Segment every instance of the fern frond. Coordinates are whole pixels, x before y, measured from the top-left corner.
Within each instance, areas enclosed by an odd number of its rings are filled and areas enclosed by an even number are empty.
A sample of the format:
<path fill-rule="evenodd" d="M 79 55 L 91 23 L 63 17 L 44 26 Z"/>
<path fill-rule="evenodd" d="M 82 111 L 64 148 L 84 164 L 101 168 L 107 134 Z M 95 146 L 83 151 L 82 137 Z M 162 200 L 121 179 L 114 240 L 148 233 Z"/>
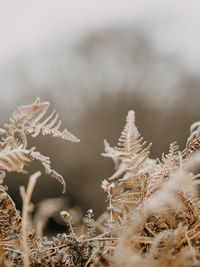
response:
<path fill-rule="evenodd" d="M 45 114 L 49 106 L 49 102 L 40 102 L 40 98 L 38 96 L 34 102 L 34 103 L 27 105 L 23 105 L 20 107 L 15 111 L 14 111 L 10 120 L 11 124 L 12 124 L 16 125 L 18 122 L 22 122 L 27 121 L 31 119 L 35 116 L 37 112 L 42 110 Z"/>
<path fill-rule="evenodd" d="M 8 151 L 1 151 L 0 154 L 0 170 L 4 171 L 12 172 L 14 171 L 22 173 L 27 173 L 27 171 L 23 169 L 25 168 L 23 167 L 27 165 L 34 160 L 36 160 L 40 161 L 44 168 L 46 173 L 52 177 L 57 179 L 63 186 L 63 194 L 66 190 L 66 185 L 64 179 L 61 175 L 51 168 L 51 165 L 50 158 L 45 156 L 40 153 L 36 151 L 35 152 L 33 147 L 31 150 L 26 150 L 19 147 L 20 148 Z"/>
<path fill-rule="evenodd" d="M 6 171 L 10 172 L 14 171 L 23 173 L 27 173 L 24 169 L 24 165 L 28 165 L 31 161 L 30 156 L 29 158 L 30 152 L 29 150 L 25 150 L 20 147 L 16 148 L 18 149 L 6 150 L 2 150 L 0 153 L 0 170 L 2 171 Z"/>
<path fill-rule="evenodd" d="M 130 160 L 125 161 L 127 167 L 126 171 L 132 173 L 137 173 L 140 169 L 146 160 L 148 159 L 149 155 L 149 151 L 152 145 L 151 142 L 148 147 L 144 149 L 134 156 L 132 156 Z"/>
<path fill-rule="evenodd" d="M 122 132 L 118 142 L 118 146 L 113 148 L 109 145 L 107 141 L 104 142 L 105 146 L 105 152 L 101 155 L 112 158 L 116 166 L 118 167 L 116 171 L 108 180 L 113 180 L 121 176 L 128 171 L 133 172 L 137 172 L 138 170 L 149 157 L 149 152 L 151 144 L 146 148 L 144 148 L 145 142 L 142 143 L 143 138 L 140 136 L 138 131 L 135 125 L 135 115 L 134 111 L 129 111 L 126 120 L 126 124 Z"/>
<path fill-rule="evenodd" d="M 111 181 L 112 180 L 114 180 L 121 177 L 125 172 L 127 168 L 126 164 L 122 163 L 121 163 L 115 173 L 110 177 L 107 179 Z"/>
<path fill-rule="evenodd" d="M 60 120 L 58 121 L 59 115 L 55 113 L 55 109 L 45 120 L 41 122 L 41 121 L 46 113 L 48 106 L 45 105 L 45 103 L 49 103 L 44 101 L 44 110 L 40 113 L 33 119 L 30 121 L 29 122 L 26 131 L 32 134 L 32 137 L 36 137 L 41 131 L 43 135 L 51 134 L 54 137 L 59 137 L 65 140 L 68 140 L 76 143 L 80 141 L 79 139 L 69 132 L 66 128 L 62 131 L 59 130 L 60 126 L 61 126 L 61 122 Z"/>
<path fill-rule="evenodd" d="M 2 240 L 5 241 L 6 241 L 6 239 L 13 229 L 19 234 L 21 231 L 21 218 L 18 213 L 15 207 L 15 205 L 14 203 L 3 187 L 2 185 L 0 188 L 0 235 Z"/>
<path fill-rule="evenodd" d="M 139 134 L 137 129 L 135 125 L 135 113 L 132 109 L 132 111 L 129 111 L 126 120 L 126 124 L 123 131 L 122 132 L 118 142 L 118 146 L 123 148 L 126 151 L 130 153 L 132 152 L 132 151 L 135 147 L 135 142 L 138 138 Z M 118 151 L 118 148 L 117 149 Z"/>
<path fill-rule="evenodd" d="M 174 142 L 170 144 L 169 153 L 166 155 L 163 154 L 162 157 L 162 162 L 159 163 L 163 166 L 166 165 L 169 167 L 173 167 L 176 163 L 178 159 L 178 155 L 180 150 L 179 147 L 176 142 Z"/>
<path fill-rule="evenodd" d="M 181 190 L 183 191 L 179 192 L 179 195 L 182 201 L 182 202 L 187 210 L 187 213 L 191 215 L 192 213 L 195 218 L 195 220 L 199 219 L 199 224 L 200 222 L 200 199 L 196 196 L 190 192 L 185 191 L 187 190 Z"/>
<path fill-rule="evenodd" d="M 135 124 L 135 115 L 134 111 L 129 111 L 126 120 L 126 124 L 121 134 L 118 142 L 118 146 L 113 148 L 109 145 L 107 141 L 104 142 L 105 146 L 105 153 L 103 153 L 103 156 L 110 157 L 112 158 L 117 168 L 115 172 L 108 180 L 112 180 L 119 179 L 116 181 L 117 189 L 113 191 L 114 198 L 114 203 L 118 205 L 118 206 L 126 204 L 131 205 L 136 205 L 142 202 L 146 195 L 146 191 L 148 174 L 149 170 L 145 167 L 145 163 L 149 160 L 149 151 L 151 147 L 151 143 L 145 148 L 146 143 L 140 135 Z"/>
<path fill-rule="evenodd" d="M 114 169 L 117 170 L 119 166 L 120 163 L 119 156 L 118 150 L 117 152 L 114 148 L 112 148 L 106 139 L 104 141 L 104 145 L 105 153 L 101 153 L 102 156 L 108 157 L 112 158 L 114 165 Z"/>
<path fill-rule="evenodd" d="M 191 125 L 190 132 L 191 133 L 187 140 L 186 146 L 182 153 L 183 157 L 189 157 L 193 152 L 198 150 L 200 146 L 200 122 L 196 122 Z"/>
<path fill-rule="evenodd" d="M 28 105 L 24 105 L 20 107 L 12 114 L 12 118 L 10 119 L 10 123 L 5 124 L 5 131 L 3 128 L 2 130 L 5 134 L 5 138 L 3 138 L 3 143 L 7 144 L 12 148 L 16 148 L 21 144 L 25 150 L 27 146 L 27 139 L 26 135 L 30 133 L 32 137 L 37 137 L 41 131 L 43 135 L 49 134 L 55 137 L 59 137 L 65 140 L 67 140 L 78 143 L 79 139 L 72 134 L 66 129 L 60 131 L 59 129 L 61 124 L 61 120 L 56 124 L 59 116 L 57 113 L 55 116 L 55 109 L 45 120 L 41 121 L 44 117 L 48 110 L 49 106 L 49 102 L 40 102 L 40 98 L 37 98 L 33 104 Z M 20 139 L 15 137 L 18 133 Z"/>
<path fill-rule="evenodd" d="M 166 155 L 163 154 L 162 157 L 162 161 L 158 160 L 159 164 L 159 167 L 157 172 L 153 174 L 149 180 L 147 187 L 147 197 L 148 197 L 155 192 L 158 191 L 162 184 L 167 181 L 168 178 L 171 172 L 176 171 L 174 170 L 178 167 L 179 153 L 179 147 L 175 142 L 170 144 L 169 153 Z"/>
<path fill-rule="evenodd" d="M 61 175 L 51 168 L 51 163 L 49 157 L 47 157 L 38 152 L 32 151 L 30 154 L 30 155 L 32 158 L 37 160 L 40 161 L 43 166 L 45 170 L 45 172 L 48 176 L 49 175 L 59 181 L 63 186 L 63 193 L 65 193 L 66 189 L 66 184 L 64 179 Z"/>
<path fill-rule="evenodd" d="M 62 176 L 52 169 L 50 165 L 50 159 L 44 156 L 38 152 L 34 151 L 34 148 L 28 149 L 27 146 L 27 136 L 29 133 L 33 137 L 37 137 L 40 132 L 44 135 L 50 135 L 74 142 L 79 142 L 79 139 L 72 134 L 65 128 L 64 130 L 60 131 L 61 122 L 59 119 L 58 121 L 59 115 L 53 110 L 50 115 L 45 118 L 44 117 L 48 110 L 49 106 L 49 102 L 41 102 L 38 97 L 33 104 L 28 105 L 24 105 L 20 107 L 15 111 L 13 113 L 9 123 L 5 124 L 5 130 L 0 128 L 0 135 L 3 135 L 0 144 L 0 178 L 2 181 L 6 171 L 10 172 L 13 171 L 24 173 L 28 172 L 23 168 L 28 165 L 35 159 L 40 161 L 44 167 L 46 173 L 51 176 L 57 179 L 63 186 L 63 192 L 65 192 L 66 188 L 65 182 Z"/>

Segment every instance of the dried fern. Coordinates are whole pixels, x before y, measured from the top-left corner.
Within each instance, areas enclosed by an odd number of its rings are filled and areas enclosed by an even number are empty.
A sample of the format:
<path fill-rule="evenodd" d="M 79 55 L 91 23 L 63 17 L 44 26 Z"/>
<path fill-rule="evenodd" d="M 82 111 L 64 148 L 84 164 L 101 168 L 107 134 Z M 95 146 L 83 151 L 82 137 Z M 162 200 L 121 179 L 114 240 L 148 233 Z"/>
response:
<path fill-rule="evenodd" d="M 162 185 L 168 178 L 170 174 L 171 173 L 176 170 L 176 169 L 178 166 L 180 158 L 180 153 L 178 145 L 177 145 L 176 142 L 172 143 L 170 145 L 169 153 L 166 155 L 163 154 L 162 156 L 162 160 L 157 159 L 159 166 L 157 167 L 157 171 L 156 171 L 152 174 L 150 174 L 150 178 L 147 187 L 147 197 L 148 197 L 159 189 Z"/>
<path fill-rule="evenodd" d="M 21 218 L 18 213 L 17 211 L 14 203 L 10 197 L 6 192 L 4 187 L 2 185 L 0 188 L 0 232 L 1 240 L 5 242 L 7 239 L 7 238 L 12 231 L 15 230 L 15 232 L 19 234 L 21 231 Z"/>
<path fill-rule="evenodd" d="M 60 119 L 58 122 L 58 114 L 55 115 L 55 111 L 52 112 L 48 117 L 44 119 L 44 117 L 47 111 L 49 106 L 49 102 L 41 102 L 38 97 L 33 104 L 27 105 L 22 106 L 13 113 L 9 123 L 5 124 L 5 130 L 1 128 L 2 139 L 0 143 L 0 170 L 2 174 L 0 178 L 4 178 L 4 170 L 9 172 L 14 171 L 23 173 L 27 173 L 24 167 L 30 164 L 34 160 L 39 160 L 44 167 L 46 173 L 51 176 L 57 179 L 63 186 L 63 192 L 65 192 L 66 188 L 65 182 L 62 176 L 52 169 L 50 165 L 50 159 L 35 150 L 35 148 L 27 148 L 27 136 L 29 133 L 33 137 L 37 137 L 41 131 L 43 135 L 50 134 L 54 137 L 59 137 L 65 140 L 68 140 L 74 142 L 79 142 L 79 139 L 74 136 L 66 129 L 62 131 L 59 130 L 61 123 Z"/>
<path fill-rule="evenodd" d="M 115 200 L 122 204 L 125 212 L 121 212 L 121 219 L 116 222 L 124 227 L 128 227 L 129 231 L 124 233 L 117 247 L 113 260 L 115 266 L 119 266 L 123 265 L 128 266 L 200 266 L 200 258 L 197 256 L 200 251 L 200 236 L 199 232 L 200 228 L 200 201 L 197 194 L 198 175 L 193 175 L 191 171 L 197 173 L 200 169 L 200 153 L 192 157 L 192 153 L 198 149 L 199 145 L 199 128 L 190 135 L 187 142 L 186 149 L 181 153 L 176 143 L 171 143 L 168 156 L 162 155 L 162 159 L 153 162 L 147 157 L 142 163 L 137 171 L 136 166 L 141 154 L 147 156 L 140 147 L 137 142 L 132 142 L 131 145 L 127 145 L 127 139 L 130 143 L 130 136 L 133 137 L 133 132 L 137 137 L 139 132 L 127 123 L 119 144 L 124 149 L 113 149 L 105 142 L 107 155 L 114 158 L 115 164 L 119 161 L 121 165 L 118 170 L 122 167 L 122 160 L 123 162 L 123 177 L 115 183 L 116 189 L 120 188 L 119 193 Z M 135 160 L 129 161 L 120 158 L 122 155 L 127 158 L 128 151 L 136 151 Z M 134 123 L 133 112 L 127 121 Z M 132 132 L 126 140 L 128 129 Z M 183 256 L 184 250 L 188 255 L 188 259 Z M 124 251 L 125 256 L 120 258 L 121 251 Z M 194 127 L 200 127 L 198 122 Z M 130 175 L 130 169 L 134 171 Z M 127 162 L 130 163 L 127 169 Z M 120 156 L 118 151 L 122 152 Z M 147 168 L 148 163 L 151 165 Z"/>
<path fill-rule="evenodd" d="M 189 156 L 195 151 L 197 151 L 200 146 L 200 122 L 195 122 L 197 123 L 192 124 L 190 129 L 190 133 L 191 133 L 187 141 L 186 146 L 182 153 L 184 157 L 188 157 Z"/>
<path fill-rule="evenodd" d="M 69 228 L 69 234 L 64 233 L 58 235 L 51 240 L 35 236 L 33 232 L 28 231 L 27 222 L 30 197 L 33 187 L 30 183 L 26 191 L 21 189 L 24 204 L 22 220 L 18 214 L 15 207 L 4 186 L 0 185 L 0 265 L 5 266 L 94 266 L 130 267 L 134 266 L 165 267 L 173 266 L 178 267 L 195 267 L 200 266 L 200 201 L 198 193 L 200 167 L 200 152 L 195 152 L 200 147 L 199 122 L 192 125 L 191 134 L 187 141 L 186 148 L 181 152 L 175 142 L 171 144 L 168 155 L 162 155 L 161 159 L 153 160 L 149 158 L 150 145 L 146 147 L 135 125 L 135 113 L 131 111 L 127 115 L 126 124 L 116 147 L 111 147 L 108 142 L 104 140 L 105 148 L 104 156 L 113 158 L 115 173 L 109 178 L 112 182 L 104 180 L 101 186 L 107 195 L 108 206 L 106 211 L 95 221 L 93 217 L 93 212 L 90 208 L 86 217 L 83 221 L 83 234 L 78 236 L 72 224 L 73 219 L 68 211 L 62 211 L 61 216 Z M 33 104 L 21 107 L 13 114 L 9 124 L 5 125 L 5 129 L 0 129 L 1 140 L 0 147 L 0 177 L 2 181 L 7 171 L 26 172 L 26 167 L 34 160 L 38 160 L 43 166 L 46 173 L 58 179 L 65 189 L 64 178 L 51 168 L 50 159 L 32 148 L 28 148 L 27 139 L 28 133 L 35 137 L 40 133 L 49 134 L 77 142 L 78 140 L 66 130 L 59 131 L 60 123 L 54 110 L 48 117 L 44 118 L 49 105 L 46 101 L 41 103 L 38 98 Z M 98 236 L 96 230 L 101 232 Z"/>
<path fill-rule="evenodd" d="M 117 186 L 116 187 L 117 189 L 113 191 L 115 207 L 121 206 L 121 204 L 130 205 L 137 205 L 145 198 L 146 194 L 147 185 L 148 173 L 144 167 L 144 172 L 142 168 L 149 159 L 149 152 L 151 144 L 146 148 L 144 148 L 146 142 L 142 142 L 143 138 L 140 135 L 135 125 L 135 115 L 134 111 L 129 111 L 126 120 L 126 124 L 122 132 L 118 142 L 118 146 L 113 148 L 105 140 L 105 149 L 106 153 L 101 154 L 107 157 L 111 157 L 115 163 L 116 171 L 108 180 L 114 180 L 118 178 L 116 182 Z"/>

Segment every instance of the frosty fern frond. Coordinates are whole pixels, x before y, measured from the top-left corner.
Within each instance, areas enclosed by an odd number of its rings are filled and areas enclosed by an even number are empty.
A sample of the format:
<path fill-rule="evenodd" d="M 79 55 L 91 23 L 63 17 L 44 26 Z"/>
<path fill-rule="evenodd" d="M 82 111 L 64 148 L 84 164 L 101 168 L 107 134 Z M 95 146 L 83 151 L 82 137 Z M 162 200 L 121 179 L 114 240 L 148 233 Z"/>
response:
<path fill-rule="evenodd" d="M 25 148 L 27 142 L 26 135 L 31 133 L 32 137 L 37 137 L 41 131 L 43 135 L 50 134 L 54 137 L 58 137 L 74 142 L 79 142 L 79 139 L 70 133 L 66 128 L 62 131 L 59 130 L 62 121 L 58 120 L 59 116 L 58 114 L 55 114 L 55 110 L 47 117 L 42 121 L 43 117 L 47 113 L 49 106 L 49 102 L 40 102 L 40 98 L 37 98 L 33 104 L 28 105 L 24 105 L 20 107 L 12 114 L 12 118 L 10 119 L 10 123 L 5 125 L 7 131 L 6 136 L 10 136 L 14 137 L 14 134 L 17 133 L 21 136 L 21 142 Z"/>
<path fill-rule="evenodd" d="M 126 124 L 120 136 L 117 146 L 113 148 L 105 140 L 105 149 L 106 153 L 101 154 L 107 157 L 111 157 L 115 163 L 116 171 L 108 180 L 116 180 L 118 177 L 117 184 L 117 189 L 113 193 L 115 200 L 116 204 L 116 208 L 120 206 L 125 204 L 129 205 L 135 205 L 145 198 L 146 192 L 148 174 L 145 169 L 143 170 L 142 168 L 149 159 L 149 152 L 151 144 L 146 147 L 144 147 L 146 143 L 140 135 L 135 124 L 135 115 L 134 111 L 129 111 L 126 120 Z"/>
<path fill-rule="evenodd" d="M 115 173 L 108 180 L 113 180 L 119 178 L 125 173 L 122 179 L 125 180 L 129 178 L 132 173 L 137 173 L 139 169 L 148 158 L 151 144 L 146 148 L 144 148 L 146 142 L 142 142 L 143 138 L 140 135 L 135 125 L 135 115 L 134 111 L 129 111 L 126 120 L 126 124 L 119 138 L 117 147 L 111 148 L 107 141 L 105 141 L 105 149 L 106 153 L 101 154 L 107 157 L 111 157 L 113 160 L 117 169 Z M 116 162 L 120 162 L 117 165 Z"/>
<path fill-rule="evenodd" d="M 159 190 L 163 183 L 167 180 L 170 173 L 174 171 L 175 171 L 179 164 L 180 156 L 179 146 L 175 143 L 177 142 L 174 142 L 170 144 L 169 153 L 166 155 L 162 154 L 161 160 L 157 159 L 158 164 L 157 169 L 158 170 L 155 170 L 153 175 L 151 175 L 147 187 L 147 197 Z"/>
<path fill-rule="evenodd" d="M 48 117 L 44 118 L 44 117 L 49 107 L 49 102 L 41 102 L 38 97 L 33 104 L 28 105 L 24 105 L 20 107 L 13 113 L 9 123 L 5 123 L 5 129 L 1 129 L 1 133 L 2 137 L 0 143 L 0 164 L 1 178 L 3 179 L 5 175 L 5 171 L 9 172 L 14 171 L 24 173 L 26 173 L 25 166 L 30 164 L 34 160 L 39 160 L 44 167 L 46 173 L 51 176 L 57 179 L 63 186 L 63 192 L 65 192 L 66 188 L 65 182 L 62 176 L 55 171 L 51 168 L 50 161 L 49 157 L 44 156 L 35 150 L 35 148 L 27 148 L 27 135 L 31 134 L 32 137 L 37 137 L 40 132 L 44 135 L 49 134 L 55 137 L 59 137 L 65 140 L 67 140 L 78 143 L 79 139 L 69 132 L 66 128 L 62 131 L 59 130 L 61 123 L 60 119 L 58 122 L 58 114 L 55 114 L 55 109 Z"/>

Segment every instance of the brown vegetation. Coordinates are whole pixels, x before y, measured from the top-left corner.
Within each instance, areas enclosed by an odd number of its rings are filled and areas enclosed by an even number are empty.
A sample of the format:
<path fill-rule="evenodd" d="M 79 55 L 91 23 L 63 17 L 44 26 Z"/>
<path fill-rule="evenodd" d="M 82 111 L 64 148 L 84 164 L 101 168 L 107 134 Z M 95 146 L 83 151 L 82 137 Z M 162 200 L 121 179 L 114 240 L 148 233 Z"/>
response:
<path fill-rule="evenodd" d="M 60 214 L 67 227 L 66 233 L 59 234 L 51 239 L 43 236 L 44 222 L 37 235 L 32 227 L 31 218 L 32 206 L 30 202 L 32 193 L 36 182 L 42 172 L 37 172 L 31 175 L 27 188 L 21 187 L 20 191 L 23 202 L 22 217 L 16 209 L 14 203 L 6 191 L 6 185 L 0 185 L 0 260 L 2 266 L 106 266 L 186 266 L 200 266 L 200 259 L 199 255 L 200 243 L 199 231 L 200 227 L 200 201 L 198 195 L 198 191 L 200 164 L 200 155 L 197 151 L 200 144 L 200 123 L 196 123 L 191 126 L 191 133 L 187 141 L 185 149 L 181 151 L 176 143 L 170 144 L 169 153 L 156 160 L 149 158 L 151 144 L 146 145 L 135 126 L 135 111 L 129 111 L 124 129 L 121 134 L 117 146 L 111 147 L 105 139 L 105 152 L 103 156 L 112 158 L 115 166 L 115 172 L 108 180 L 104 179 L 101 186 L 107 195 L 107 210 L 95 221 L 93 209 L 88 210 L 78 233 L 73 226 L 73 218 L 68 210 L 62 210 Z M 27 135 L 36 137 L 40 132 L 44 135 L 48 134 L 75 142 L 80 140 L 66 130 L 60 131 L 60 122 L 54 111 L 44 119 L 46 113 L 49 106 L 49 102 L 40 102 L 39 98 L 32 104 L 20 107 L 12 116 L 9 123 L 1 129 L 0 158 L 1 180 L 3 183 L 6 172 L 17 172 L 26 173 L 28 165 L 35 160 L 39 161 L 44 167 L 46 173 L 55 178 L 65 186 L 65 181 L 63 177 L 51 168 L 50 159 L 34 149 L 28 147 Z"/>

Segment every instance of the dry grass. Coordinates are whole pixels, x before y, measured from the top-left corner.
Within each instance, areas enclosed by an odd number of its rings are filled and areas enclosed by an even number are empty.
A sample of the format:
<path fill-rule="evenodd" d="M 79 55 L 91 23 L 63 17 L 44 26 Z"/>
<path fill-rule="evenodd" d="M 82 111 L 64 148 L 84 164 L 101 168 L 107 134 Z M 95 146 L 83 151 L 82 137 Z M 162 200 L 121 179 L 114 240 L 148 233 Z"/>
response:
<path fill-rule="evenodd" d="M 163 154 L 161 159 L 154 160 L 149 158 L 151 144 L 147 146 L 141 137 L 135 125 L 135 116 L 134 111 L 129 111 L 124 129 L 121 134 L 117 146 L 112 147 L 105 140 L 105 151 L 102 155 L 113 159 L 115 170 L 114 174 L 106 180 L 104 179 L 101 186 L 107 195 L 108 205 L 103 214 L 95 222 L 93 210 L 89 209 L 82 221 L 82 231 L 79 235 L 73 228 L 73 219 L 68 211 L 64 210 L 59 213 L 69 229 L 69 234 L 65 233 L 59 234 L 51 240 L 43 236 L 43 228 L 47 219 L 46 217 L 37 234 L 29 227 L 31 223 L 29 213 L 31 213 L 31 197 L 37 178 L 41 175 L 40 171 L 34 174 L 30 178 L 27 188 L 21 187 L 21 194 L 23 202 L 22 219 L 18 213 L 12 200 L 6 192 L 6 186 L 0 184 L 0 256 L 1 266 L 120 266 L 181 266 L 189 267 L 200 266 L 200 202 L 198 191 L 200 164 L 200 152 L 196 152 L 200 145 L 200 124 L 196 123 L 191 126 L 191 134 L 187 141 L 185 149 L 181 151 L 176 143 L 171 143 L 168 155 Z M 2 184 L 7 171 L 27 173 L 26 166 L 31 164 L 32 160 L 38 160 L 43 166 L 46 173 L 55 178 L 63 185 L 63 191 L 65 191 L 65 182 L 63 177 L 51 168 L 50 159 L 34 149 L 28 147 L 27 136 L 30 135 L 35 138 L 40 132 L 44 135 L 50 134 L 54 137 L 60 137 L 68 141 L 78 142 L 79 140 L 66 129 L 59 131 L 61 123 L 54 111 L 48 116 L 44 118 L 49 106 L 49 102 L 40 102 L 39 98 L 32 104 L 21 107 L 14 112 L 9 122 L 0 131 L 1 136 L 0 149 L 0 168 Z"/>

